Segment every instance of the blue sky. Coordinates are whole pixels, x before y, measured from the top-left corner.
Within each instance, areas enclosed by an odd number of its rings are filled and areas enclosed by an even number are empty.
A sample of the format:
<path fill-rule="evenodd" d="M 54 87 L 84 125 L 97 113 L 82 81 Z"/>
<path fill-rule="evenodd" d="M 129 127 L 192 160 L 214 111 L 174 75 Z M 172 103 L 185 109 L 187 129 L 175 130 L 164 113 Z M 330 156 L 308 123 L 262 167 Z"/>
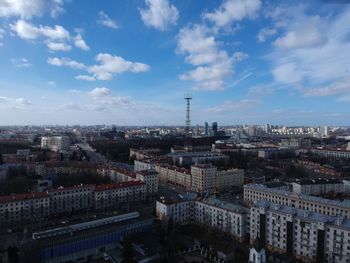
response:
<path fill-rule="evenodd" d="M 108 1 L 88 0 L 0 0 L 0 125 L 25 124 L 93 124 L 140 125 L 166 124 L 173 125 L 184 124 L 184 93 L 192 92 L 192 125 L 215 121 L 222 125 L 241 124 L 332 125 L 349 125 L 350 109 L 350 5 L 343 1 L 320 0 L 316 1 L 208 0 L 112 0 Z"/>

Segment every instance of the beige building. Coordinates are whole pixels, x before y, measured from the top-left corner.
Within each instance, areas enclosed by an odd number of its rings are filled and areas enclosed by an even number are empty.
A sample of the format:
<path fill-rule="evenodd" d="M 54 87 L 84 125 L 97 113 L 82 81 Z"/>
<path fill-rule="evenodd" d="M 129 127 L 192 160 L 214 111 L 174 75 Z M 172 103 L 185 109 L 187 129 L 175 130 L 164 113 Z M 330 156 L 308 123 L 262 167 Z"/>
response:
<path fill-rule="evenodd" d="M 195 165 L 191 166 L 191 173 L 192 179 L 191 190 L 201 193 L 207 192 L 210 193 L 215 192 L 216 188 L 216 174 L 217 170 L 216 167 L 209 165 L 201 164 L 197 164 L 199 165 Z"/>
<path fill-rule="evenodd" d="M 189 170 L 175 166 L 172 166 L 163 164 L 159 164 L 156 166 L 156 170 L 159 174 L 159 179 L 160 183 L 169 184 L 188 190 L 199 192 L 211 192 L 224 190 L 236 185 L 243 185 L 244 181 L 244 170 L 239 169 L 219 170 L 214 166 L 204 164 L 200 164 L 191 166 L 191 170 Z"/>

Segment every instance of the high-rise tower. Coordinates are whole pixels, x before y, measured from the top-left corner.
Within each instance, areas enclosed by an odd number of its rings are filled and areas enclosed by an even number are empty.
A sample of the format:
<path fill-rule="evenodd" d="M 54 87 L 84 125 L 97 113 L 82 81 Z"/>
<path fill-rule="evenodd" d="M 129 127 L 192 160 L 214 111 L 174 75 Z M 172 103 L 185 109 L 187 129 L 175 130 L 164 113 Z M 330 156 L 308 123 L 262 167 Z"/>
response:
<path fill-rule="evenodd" d="M 190 100 L 192 99 L 192 95 L 190 94 L 186 94 L 185 93 L 184 98 L 186 102 L 186 111 L 185 128 L 185 132 L 188 137 L 190 133 L 190 123 L 191 125 L 190 120 Z"/>

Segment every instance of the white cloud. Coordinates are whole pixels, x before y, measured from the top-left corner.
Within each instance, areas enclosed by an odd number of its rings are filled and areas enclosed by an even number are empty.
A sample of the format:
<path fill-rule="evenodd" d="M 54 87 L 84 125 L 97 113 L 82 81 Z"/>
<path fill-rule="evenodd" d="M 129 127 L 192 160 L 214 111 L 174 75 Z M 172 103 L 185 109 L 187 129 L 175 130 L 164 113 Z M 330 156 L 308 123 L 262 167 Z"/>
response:
<path fill-rule="evenodd" d="M 94 77 L 100 80 L 109 80 L 112 78 L 113 74 L 117 74 L 125 72 L 131 72 L 135 73 L 144 72 L 148 71 L 150 69 L 149 65 L 142 63 L 138 62 L 134 62 L 128 61 L 118 56 L 113 56 L 109 54 L 105 53 L 101 53 L 96 56 L 96 60 L 100 64 L 91 66 L 88 68 L 88 72 L 94 75 Z"/>
<path fill-rule="evenodd" d="M 118 27 L 117 23 L 115 22 L 117 21 L 112 20 L 109 16 L 102 11 L 101 10 L 98 14 L 98 16 L 99 18 L 97 22 L 102 25 L 110 28 L 117 29 Z"/>
<path fill-rule="evenodd" d="M 67 40 L 71 37 L 70 36 L 69 32 L 63 27 L 59 25 L 56 25 L 53 27 L 39 25 L 38 27 L 30 23 L 20 19 L 15 24 L 11 24 L 10 27 L 13 31 L 17 33 L 18 36 L 24 39 L 36 39 L 40 36 L 42 36 L 52 40 Z"/>
<path fill-rule="evenodd" d="M 147 8 L 139 10 L 141 15 L 142 20 L 146 26 L 153 27 L 159 30 L 163 31 L 167 29 L 171 26 L 176 24 L 179 17 L 179 13 L 177 9 L 174 5 L 170 4 L 169 0 L 145 0 L 145 5 L 146 3 Z"/>
<path fill-rule="evenodd" d="M 105 87 L 98 87 L 94 89 L 89 92 L 89 96 L 90 95 L 94 97 L 100 97 L 107 96 L 111 95 L 111 90 Z"/>
<path fill-rule="evenodd" d="M 266 57 L 272 62 L 272 73 L 276 81 L 299 88 L 302 87 L 310 94 L 317 91 L 314 88 L 326 94 L 329 92 L 329 85 L 345 79 L 349 76 L 350 64 L 350 60 L 343 54 L 350 54 L 350 42 L 347 40 L 350 33 L 350 9 L 345 9 L 336 15 L 331 15 L 322 17 L 307 14 L 305 8 L 290 8 L 288 9 L 280 9 L 275 13 L 274 18 L 279 25 L 281 30 L 286 31 L 273 43 L 274 50 Z M 284 23 L 279 23 L 282 19 Z"/>
<path fill-rule="evenodd" d="M 84 109 L 78 104 L 73 102 L 68 102 L 70 103 L 66 103 L 58 106 L 57 109 L 58 110 L 80 110 Z"/>
<path fill-rule="evenodd" d="M 234 61 L 238 61 L 237 62 L 245 60 L 249 58 L 249 55 L 245 53 L 241 52 L 235 52 L 233 55 L 233 57 Z"/>
<path fill-rule="evenodd" d="M 275 45 L 280 48 L 306 48 L 320 46 L 326 43 L 328 39 L 324 36 L 322 32 L 314 28 L 307 28 L 299 31 L 292 31 L 288 32 L 282 37 L 277 38 L 274 42 Z"/>
<path fill-rule="evenodd" d="M 278 66 L 272 72 L 274 77 L 276 81 L 292 84 L 301 81 L 302 77 L 298 70 L 297 69 L 297 65 L 294 63 L 286 63 Z"/>
<path fill-rule="evenodd" d="M 246 18 L 254 18 L 259 10 L 262 4 L 260 0 L 224 0 L 218 9 L 211 13 L 206 13 L 202 16 L 207 19 L 215 23 L 216 26 L 221 27 L 225 27 L 231 25 L 233 22 L 240 21 Z"/>
<path fill-rule="evenodd" d="M 10 25 L 11 30 L 15 32 L 19 37 L 26 40 L 30 40 L 43 39 L 50 51 L 68 51 L 72 49 L 71 42 L 74 46 L 83 50 L 88 50 L 90 49 L 82 37 L 81 33 L 78 32 L 76 36 L 72 38 L 69 32 L 63 27 L 59 25 L 56 25 L 52 27 L 40 25 L 36 26 L 31 23 L 21 19 L 14 23 Z"/>
<path fill-rule="evenodd" d="M 274 28 L 262 28 L 259 32 L 257 36 L 257 37 L 258 42 L 265 42 L 267 37 L 270 37 L 275 35 L 276 33 L 277 35 L 277 30 Z"/>
<path fill-rule="evenodd" d="M 55 42 L 47 41 L 46 43 L 48 48 L 50 49 L 48 50 L 55 51 L 70 51 L 72 47 L 70 45 L 63 42 Z"/>
<path fill-rule="evenodd" d="M 6 33 L 6 31 L 4 29 L 0 28 L 0 39 L 2 39 Z"/>
<path fill-rule="evenodd" d="M 218 113 L 222 114 L 236 112 L 245 111 L 255 109 L 260 105 L 261 101 L 252 99 L 241 99 L 243 100 L 233 101 L 226 101 L 222 104 L 218 106 L 206 109 L 205 111 L 209 113 Z"/>
<path fill-rule="evenodd" d="M 105 87 L 97 87 L 87 93 L 93 98 L 93 100 L 92 104 L 88 106 L 89 109 L 98 111 L 102 111 L 117 107 L 128 108 L 132 107 L 132 102 L 126 97 L 117 96 L 113 96 L 111 90 Z"/>
<path fill-rule="evenodd" d="M 310 88 L 306 88 L 302 90 L 302 91 L 305 96 L 314 97 L 320 97 L 327 96 L 340 95 L 340 100 L 342 100 L 341 98 L 348 96 L 350 96 L 350 78 L 347 78 L 334 82 L 329 85 L 322 87 Z"/>
<path fill-rule="evenodd" d="M 74 78 L 78 80 L 90 81 L 94 81 L 96 80 L 95 77 L 87 75 L 78 75 Z"/>
<path fill-rule="evenodd" d="M 70 59 L 65 57 L 59 58 L 55 57 L 53 58 L 49 57 L 47 60 L 47 63 L 51 65 L 58 66 L 66 66 L 75 69 L 84 69 L 85 67 L 85 65 L 84 64 Z"/>
<path fill-rule="evenodd" d="M 181 29 L 178 36 L 178 41 L 177 52 L 187 55 L 185 59 L 190 64 L 197 67 L 195 69 L 180 75 L 180 80 L 190 80 L 195 82 L 194 89 L 207 90 L 218 90 L 223 89 L 224 83 L 224 79 L 232 75 L 233 75 L 233 66 L 235 59 L 229 56 L 225 50 L 220 50 L 217 42 L 211 32 L 207 27 L 200 25 L 194 25 L 192 26 Z"/>
<path fill-rule="evenodd" d="M 82 34 L 78 34 L 74 39 L 74 44 L 76 47 L 86 51 L 90 49 L 89 47 L 84 40 L 81 35 Z"/>
<path fill-rule="evenodd" d="M 12 58 L 11 61 L 14 66 L 20 68 L 25 67 L 29 67 L 33 65 L 27 60 L 29 59 L 24 58 L 16 59 Z"/>
<path fill-rule="evenodd" d="M 19 109 L 23 109 L 32 104 L 30 100 L 24 98 L 20 98 L 6 97 L 0 96 L 0 107 L 3 108 Z"/>
<path fill-rule="evenodd" d="M 63 1 L 61 0 L 4 0 L 0 0 L 0 17 L 19 17 L 23 19 L 30 19 L 36 16 L 42 16 L 46 10 L 50 10 L 50 16 L 55 17 L 64 11 L 63 6 Z"/>
<path fill-rule="evenodd" d="M 67 92 L 74 94 L 78 94 L 83 93 L 79 90 L 75 89 L 72 89 Z"/>

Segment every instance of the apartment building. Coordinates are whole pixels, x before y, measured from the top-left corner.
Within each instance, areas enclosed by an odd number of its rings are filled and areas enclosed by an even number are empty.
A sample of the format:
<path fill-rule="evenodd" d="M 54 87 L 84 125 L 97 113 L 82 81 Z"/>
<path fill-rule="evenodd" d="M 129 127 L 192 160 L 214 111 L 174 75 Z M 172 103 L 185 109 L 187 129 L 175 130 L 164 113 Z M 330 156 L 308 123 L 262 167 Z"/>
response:
<path fill-rule="evenodd" d="M 22 222 L 36 222 L 44 219 L 49 215 L 50 211 L 50 199 L 48 194 L 46 193 L 33 192 L 33 193 L 18 194 L 14 194 L 6 196 L 0 196 L 0 226 Z"/>
<path fill-rule="evenodd" d="M 329 149 L 319 149 L 313 148 L 315 149 L 311 149 L 311 153 L 319 156 L 327 158 L 344 159 L 350 159 L 350 151 L 348 150 Z"/>
<path fill-rule="evenodd" d="M 219 192 L 220 191 L 231 188 L 233 186 L 239 186 L 244 184 L 244 170 L 242 169 L 230 169 L 228 170 L 218 170 L 216 173 L 216 188 Z"/>
<path fill-rule="evenodd" d="M 244 186 L 244 201 L 247 205 L 251 205 L 260 200 L 264 200 L 278 204 L 290 206 L 294 208 L 307 210 L 315 212 L 333 216 L 342 215 L 346 217 L 346 218 L 350 218 L 350 204 L 349 200 L 340 201 L 327 199 L 303 194 L 299 194 L 284 190 L 269 188 L 262 184 L 249 184 Z"/>
<path fill-rule="evenodd" d="M 90 163 L 85 162 L 71 161 L 64 162 L 54 161 L 48 161 L 50 162 L 36 163 L 35 167 L 35 171 L 36 175 L 46 177 L 46 176 L 63 175 L 68 175 L 77 174 L 83 172 L 89 172 L 94 171 L 96 170 L 96 166 Z"/>
<path fill-rule="evenodd" d="M 229 233 L 239 241 L 241 242 L 245 240 L 250 228 L 249 227 L 250 210 L 241 206 L 225 202 L 212 198 L 205 198 L 197 200 L 193 198 L 187 198 L 183 200 L 168 200 L 162 199 L 156 202 L 156 211 L 157 217 L 161 220 L 167 220 L 172 219 L 174 223 L 194 223 L 206 226 Z"/>
<path fill-rule="evenodd" d="M 41 148 L 44 149 L 49 149 L 53 151 L 65 151 L 69 150 L 70 142 L 70 138 L 67 136 L 43 136 L 41 139 Z"/>
<path fill-rule="evenodd" d="M 197 164 L 199 165 L 195 165 L 191 166 L 191 170 L 192 182 L 191 187 L 192 191 L 195 191 L 200 193 L 209 192 L 215 192 L 216 186 L 216 171 L 217 171 L 216 167 L 210 165 L 202 164 Z"/>
<path fill-rule="evenodd" d="M 300 194 L 311 195 L 318 195 L 330 193 L 340 193 L 344 192 L 344 184 L 342 180 L 336 179 L 301 179 L 303 180 L 298 180 L 292 183 L 293 192 Z"/>
<path fill-rule="evenodd" d="M 192 181 L 191 172 L 191 171 L 187 169 L 169 165 L 163 164 L 160 164 L 156 165 L 156 170 L 159 174 L 159 182 L 167 184 L 169 184 L 177 186 L 187 190 L 191 190 Z"/>
<path fill-rule="evenodd" d="M 94 195 L 94 199 L 95 209 L 99 209 L 114 208 L 118 207 L 120 203 L 125 202 L 142 201 L 146 199 L 146 184 L 141 181 L 127 181 L 129 182 L 124 182 L 109 184 L 97 185 L 95 189 Z"/>
<path fill-rule="evenodd" d="M 94 209 L 114 208 L 118 207 L 121 203 L 145 200 L 147 192 L 146 184 L 141 181 L 129 181 L 126 182 L 98 185 L 79 185 L 71 187 L 61 187 L 49 190 L 45 192 L 37 192 L 21 194 L 14 194 L 6 196 L 0 196 L 0 226 L 12 224 L 16 223 L 35 222 L 46 219 L 50 215 L 78 212 Z"/>
<path fill-rule="evenodd" d="M 142 170 L 144 171 L 140 171 L 136 172 L 136 179 L 141 181 L 145 183 L 146 185 L 146 191 L 147 195 L 153 195 L 157 193 L 158 193 L 158 187 L 159 175 L 157 172 L 150 170 Z"/>
<path fill-rule="evenodd" d="M 253 244 L 258 240 L 270 251 L 279 253 L 288 254 L 295 257 L 302 262 L 326 262 L 333 263 L 337 262 L 344 263 L 350 262 L 350 220 L 343 217 L 336 217 L 294 208 L 289 206 L 276 204 L 266 201 L 259 201 L 251 207 L 250 222 L 250 243 Z"/>
<path fill-rule="evenodd" d="M 163 164 L 156 165 L 156 170 L 159 174 L 159 180 L 161 183 L 174 185 L 181 188 L 192 191 L 201 192 L 201 193 L 208 192 L 222 191 L 236 185 L 243 185 L 244 181 L 244 170 L 238 169 L 233 169 L 218 171 L 217 168 L 211 165 L 204 164 L 200 164 L 191 166 L 191 170 L 189 170 L 175 166 Z"/>
<path fill-rule="evenodd" d="M 50 199 L 50 214 L 58 214 L 70 212 L 76 212 L 94 208 L 94 202 L 93 197 L 95 189 L 95 185 L 76 185 L 78 186 L 66 187 L 59 187 L 54 189 L 48 190 L 48 192 Z"/>
<path fill-rule="evenodd" d="M 142 160 L 134 160 L 134 170 L 135 172 L 139 171 L 150 170 L 155 170 L 156 162 L 156 160 L 150 159 L 146 159 Z"/>
<path fill-rule="evenodd" d="M 146 185 L 146 194 L 149 195 L 153 195 L 158 192 L 158 185 L 159 177 L 157 172 L 155 171 L 147 170 L 139 171 L 135 172 L 124 168 L 118 167 L 100 166 L 97 171 L 100 175 L 107 176 L 111 178 L 114 182 L 122 182 L 137 181 L 141 181 L 145 183 Z"/>

